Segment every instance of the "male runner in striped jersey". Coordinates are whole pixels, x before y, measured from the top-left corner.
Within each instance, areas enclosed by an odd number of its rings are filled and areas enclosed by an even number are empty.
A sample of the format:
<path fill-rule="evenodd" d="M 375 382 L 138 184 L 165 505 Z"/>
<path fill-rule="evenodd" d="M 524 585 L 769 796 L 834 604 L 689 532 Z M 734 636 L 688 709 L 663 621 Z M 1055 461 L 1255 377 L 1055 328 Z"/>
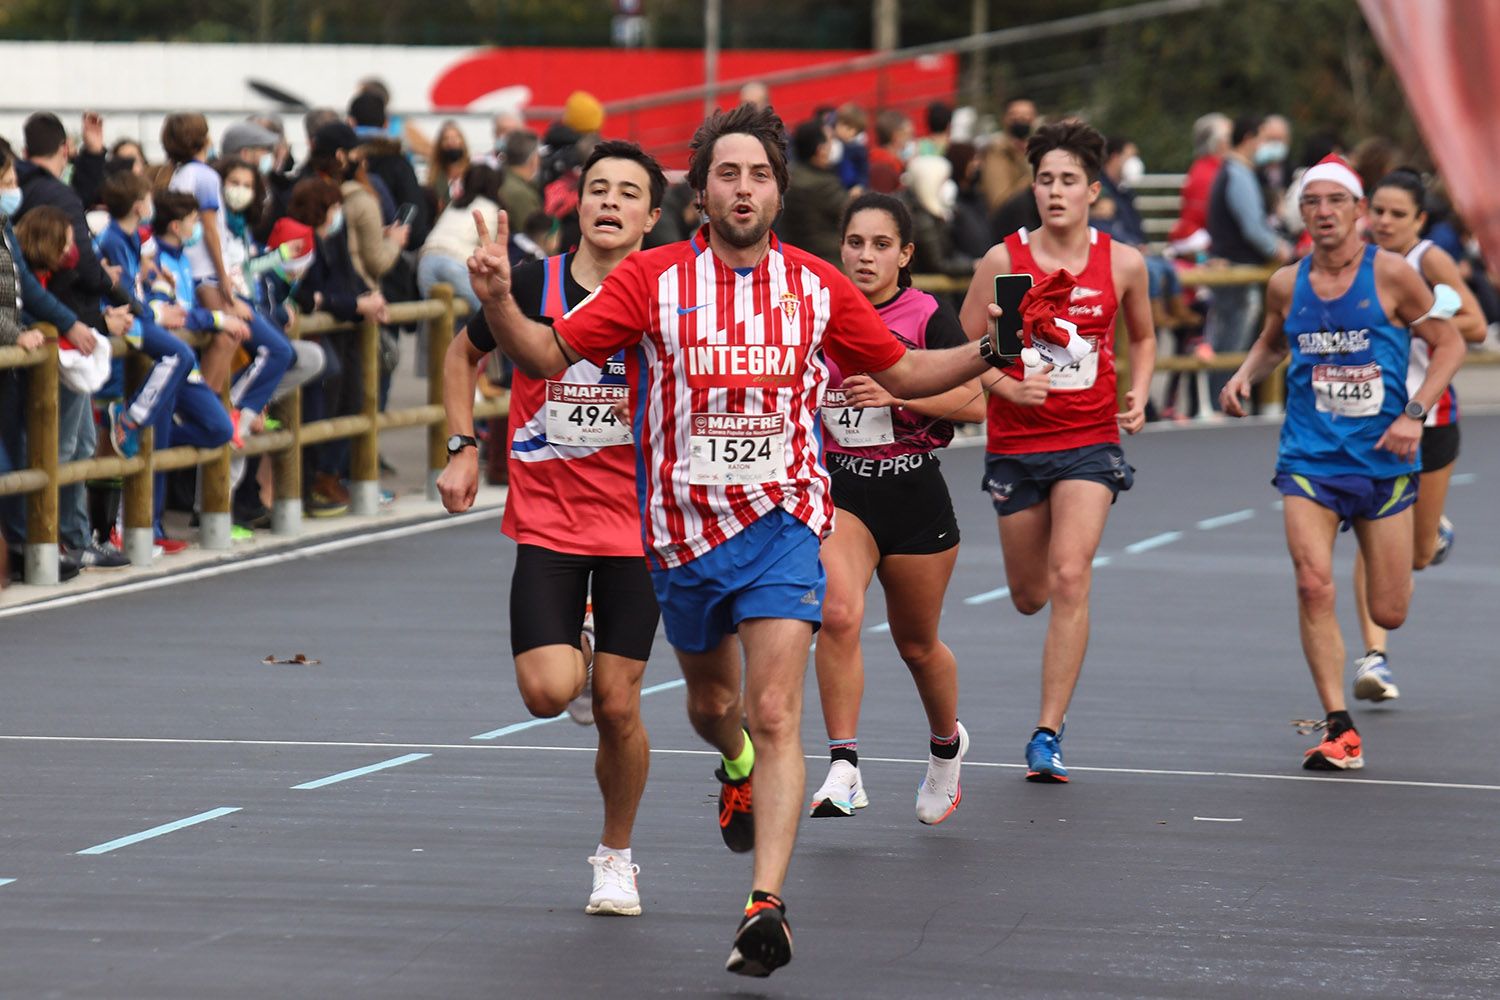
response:
<path fill-rule="evenodd" d="M 788 185 L 783 124 L 770 108 L 743 107 L 713 115 L 694 135 L 689 175 L 710 222 L 689 240 L 632 255 L 620 264 L 591 297 L 550 328 L 530 321 L 515 305 L 504 247 L 507 225 L 470 259 L 470 276 L 498 343 L 522 370 L 547 378 L 583 357 L 599 362 L 625 347 L 632 402 L 643 534 L 668 638 L 676 651 L 688 686 L 688 712 L 695 729 L 722 753 L 720 827 L 731 850 L 755 850 L 752 892 L 726 967 L 731 972 L 762 977 L 790 960 L 793 948 L 780 893 L 792 853 L 804 788 L 800 719 L 805 668 L 825 589 L 818 540 L 830 529 L 833 513 L 827 472 L 821 461 L 818 404 L 828 372 L 819 354 L 826 350 L 846 373 L 867 373 L 900 397 L 932 395 L 978 376 L 988 365 L 973 346 L 908 353 L 846 277 L 821 259 L 780 243 L 769 231 Z"/>
<path fill-rule="evenodd" d="M 597 723 L 599 739 L 595 770 L 604 802 L 604 828 L 593 856 L 593 886 L 586 913 L 636 916 L 642 911 L 631 847 L 632 827 L 648 774 L 649 741 L 640 717 L 640 691 L 659 616 L 643 554 L 635 492 L 635 454 L 629 428 L 615 416 L 614 405 L 626 398 L 623 357 L 615 356 L 598 365 L 584 359 L 546 381 L 517 371 L 513 381 L 507 439 L 490 445 L 509 449 L 510 483 L 502 530 L 519 544 L 510 594 L 511 642 L 518 688 L 529 711 L 547 719 L 567 708 L 576 721 Z M 658 218 L 666 181 L 657 162 L 632 142 L 600 141 L 584 166 L 580 182 L 581 243 L 578 250 L 516 267 L 512 293 L 525 314 L 543 323 L 555 322 L 589 295 L 620 261 L 637 249 Z M 479 475 L 471 412 L 478 361 L 496 345 L 482 312 L 450 344 L 445 365 L 444 398 L 451 432 L 449 464 L 437 483 L 448 511 L 461 513 L 473 503 Z M 591 588 L 597 626 L 589 644 L 579 640 Z"/>

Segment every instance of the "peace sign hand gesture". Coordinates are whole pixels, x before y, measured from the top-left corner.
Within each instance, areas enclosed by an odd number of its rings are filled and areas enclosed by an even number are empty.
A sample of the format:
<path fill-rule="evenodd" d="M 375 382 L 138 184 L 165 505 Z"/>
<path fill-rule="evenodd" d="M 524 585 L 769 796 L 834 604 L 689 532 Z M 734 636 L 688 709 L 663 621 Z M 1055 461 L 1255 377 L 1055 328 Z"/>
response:
<path fill-rule="evenodd" d="M 499 211 L 494 238 L 490 236 L 483 214 L 477 208 L 473 213 L 479 245 L 471 255 L 467 263 L 472 287 L 476 296 L 485 305 L 501 303 L 510 294 L 511 274 L 508 252 L 508 220 L 506 211 Z"/>

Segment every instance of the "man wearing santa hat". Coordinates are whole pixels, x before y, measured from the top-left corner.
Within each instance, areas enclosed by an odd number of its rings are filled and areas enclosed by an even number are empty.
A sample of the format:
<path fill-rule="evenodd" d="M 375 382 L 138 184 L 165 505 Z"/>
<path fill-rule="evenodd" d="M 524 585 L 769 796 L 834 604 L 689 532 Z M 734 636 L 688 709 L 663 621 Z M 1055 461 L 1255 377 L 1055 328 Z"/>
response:
<path fill-rule="evenodd" d="M 1394 629 L 1404 622 L 1411 592 L 1412 510 L 1418 487 L 1418 454 L 1425 417 L 1463 361 L 1465 346 L 1449 318 L 1457 307 L 1457 293 L 1443 285 L 1431 290 L 1403 258 L 1362 241 L 1354 224 L 1365 206 L 1361 180 L 1342 159 L 1331 155 L 1305 172 L 1298 201 L 1301 217 L 1313 242 L 1313 254 L 1276 272 L 1267 286 L 1265 324 L 1247 359 L 1220 393 L 1224 412 L 1241 417 L 1252 386 L 1269 375 L 1288 354 L 1287 401 L 1274 483 L 1284 497 L 1285 530 L 1296 576 L 1301 643 L 1326 715 L 1321 742 L 1303 755 L 1304 768 L 1346 770 L 1363 767 L 1362 741 L 1346 708 L 1343 691 L 1345 649 L 1335 612 L 1332 553 L 1337 532 L 1353 527 L 1364 558 L 1371 616 L 1383 628 Z M 1425 380 L 1408 396 L 1405 379 L 1412 335 L 1427 341 L 1432 357 Z"/>

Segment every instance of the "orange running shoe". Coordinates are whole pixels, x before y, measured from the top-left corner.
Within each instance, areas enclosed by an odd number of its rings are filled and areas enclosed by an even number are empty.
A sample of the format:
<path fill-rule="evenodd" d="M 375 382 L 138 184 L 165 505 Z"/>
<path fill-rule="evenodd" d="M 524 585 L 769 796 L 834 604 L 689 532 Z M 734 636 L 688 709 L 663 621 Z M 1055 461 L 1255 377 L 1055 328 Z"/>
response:
<path fill-rule="evenodd" d="M 1303 765 L 1306 770 L 1353 770 L 1362 768 L 1364 764 L 1361 738 L 1355 729 L 1349 727 L 1336 735 L 1325 734 L 1321 743 L 1305 752 Z"/>
<path fill-rule="evenodd" d="M 731 851 L 738 853 L 750 852 L 754 846 L 754 821 L 752 809 L 752 774 L 738 781 L 731 780 L 721 766 L 714 772 L 721 784 L 719 799 L 719 824 L 724 842 Z"/>

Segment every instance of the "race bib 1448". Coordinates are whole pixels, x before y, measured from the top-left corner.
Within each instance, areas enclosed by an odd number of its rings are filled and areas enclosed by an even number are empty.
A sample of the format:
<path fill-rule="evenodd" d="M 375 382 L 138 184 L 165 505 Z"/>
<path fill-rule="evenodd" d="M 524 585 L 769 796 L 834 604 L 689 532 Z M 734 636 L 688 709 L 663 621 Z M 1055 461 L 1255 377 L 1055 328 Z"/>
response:
<path fill-rule="evenodd" d="M 1385 398 L 1380 364 L 1371 363 L 1357 366 L 1315 365 L 1312 372 L 1312 381 L 1317 411 L 1346 417 L 1370 417 L 1380 413 Z"/>

